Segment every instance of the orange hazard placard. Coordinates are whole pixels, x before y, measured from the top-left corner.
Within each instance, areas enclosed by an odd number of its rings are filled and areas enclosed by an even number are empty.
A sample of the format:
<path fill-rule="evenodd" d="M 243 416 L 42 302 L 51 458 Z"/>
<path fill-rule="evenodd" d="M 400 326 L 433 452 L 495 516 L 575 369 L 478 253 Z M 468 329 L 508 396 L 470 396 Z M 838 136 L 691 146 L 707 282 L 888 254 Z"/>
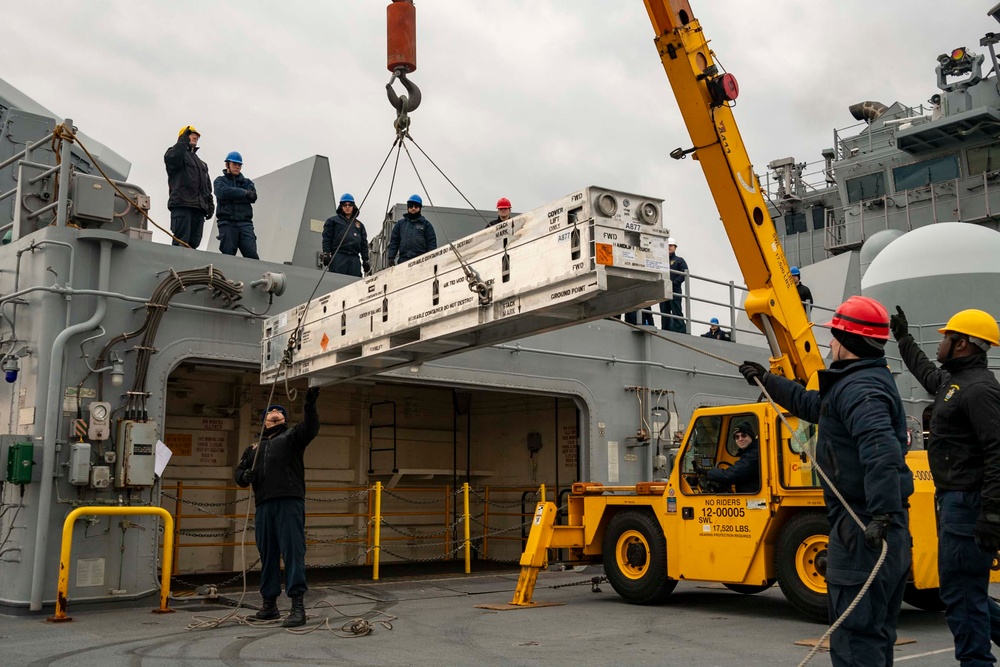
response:
<path fill-rule="evenodd" d="M 330 341 L 328 336 L 325 332 L 320 340 L 321 347 L 324 352 L 326 351 Z"/>
<path fill-rule="evenodd" d="M 597 243 L 596 246 L 596 263 L 603 265 L 612 266 L 614 265 L 613 254 L 613 246 L 609 244 Z"/>

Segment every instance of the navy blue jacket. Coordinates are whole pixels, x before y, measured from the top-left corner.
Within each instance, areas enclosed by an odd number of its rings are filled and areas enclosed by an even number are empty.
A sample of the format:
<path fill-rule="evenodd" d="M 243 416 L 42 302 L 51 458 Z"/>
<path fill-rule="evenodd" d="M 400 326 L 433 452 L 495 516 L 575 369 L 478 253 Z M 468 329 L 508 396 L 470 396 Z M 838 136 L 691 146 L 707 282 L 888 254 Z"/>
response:
<path fill-rule="evenodd" d="M 928 460 L 936 489 L 948 491 L 981 491 L 985 505 L 1000 512 L 1000 383 L 988 367 L 986 355 L 950 359 L 939 369 L 924 354 L 911 336 L 906 334 L 898 342 L 899 350 L 906 365 L 916 379 L 935 399 L 930 425 L 931 438 L 928 448 Z"/>
<path fill-rule="evenodd" d="M 727 342 L 731 342 L 731 338 L 729 333 L 725 331 L 720 327 L 717 327 L 714 332 L 710 329 L 705 333 L 700 336 L 705 337 Z"/>
<path fill-rule="evenodd" d="M 226 171 L 214 180 L 214 191 L 218 203 L 216 215 L 219 223 L 252 222 L 253 213 L 252 202 L 247 193 L 253 191 L 255 201 L 256 194 L 255 187 L 252 181 L 241 174 L 235 176 Z"/>
<path fill-rule="evenodd" d="M 329 265 L 329 271 L 342 274 L 362 277 L 362 265 L 369 266 L 369 251 L 367 235 L 365 227 L 357 218 L 357 211 L 353 212 L 350 220 L 344 216 L 342 209 L 338 207 L 337 213 L 325 221 L 322 236 L 322 248 L 324 253 L 335 253 Z"/>
<path fill-rule="evenodd" d="M 760 490 L 760 456 L 759 441 L 755 437 L 751 444 L 737 454 L 738 458 L 729 468 L 714 468 L 708 471 L 707 477 L 710 481 L 727 485 L 733 485 L 736 493 L 752 493 Z"/>
<path fill-rule="evenodd" d="M 181 136 L 176 143 L 166 151 L 164 158 L 168 179 L 169 195 L 167 205 L 170 210 L 177 208 L 189 208 L 201 210 L 206 219 L 214 215 L 214 201 L 212 195 L 212 185 L 207 164 L 196 156 L 197 147 L 191 148 L 188 138 Z"/>
<path fill-rule="evenodd" d="M 671 279 L 674 294 L 681 294 L 683 291 L 683 286 L 685 279 L 685 274 L 688 270 L 688 266 L 685 260 L 674 253 L 669 255 L 670 281 Z"/>
<path fill-rule="evenodd" d="M 831 368 L 819 372 L 819 391 L 807 390 L 796 382 L 770 374 L 765 374 L 764 385 L 775 401 L 795 415 L 819 426 L 816 460 L 855 511 L 866 518 L 880 514 L 901 515 L 913 490 L 913 476 L 905 461 L 907 437 L 906 417 L 898 390 L 883 357 L 834 362 Z M 823 481 L 824 496 L 831 524 L 843 513 L 839 500 Z"/>
<path fill-rule="evenodd" d="M 252 483 L 256 506 L 275 498 L 305 498 L 304 463 L 304 450 L 318 433 L 320 426 L 318 413 L 315 403 L 305 403 L 303 421 L 290 429 L 283 425 L 272 436 L 266 436 L 258 443 L 254 443 L 245 450 L 233 478 L 240 487 L 248 486 L 242 474 L 252 468 L 256 471 Z M 254 464 L 255 451 L 259 447 L 260 451 Z"/>
<path fill-rule="evenodd" d="M 407 214 L 395 223 L 393 227 L 387 252 L 388 260 L 402 262 L 412 259 L 437 248 L 436 235 L 430 222 L 420 214 Z"/>

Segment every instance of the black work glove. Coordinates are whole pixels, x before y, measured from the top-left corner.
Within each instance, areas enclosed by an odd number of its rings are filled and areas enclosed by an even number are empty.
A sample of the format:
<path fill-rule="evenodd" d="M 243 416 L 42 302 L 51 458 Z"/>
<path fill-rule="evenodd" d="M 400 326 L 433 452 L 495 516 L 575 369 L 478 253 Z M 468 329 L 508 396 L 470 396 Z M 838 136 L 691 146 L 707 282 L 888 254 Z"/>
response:
<path fill-rule="evenodd" d="M 975 541 L 980 550 L 989 555 L 996 557 L 999 550 L 1000 552 L 1000 523 L 998 514 L 984 512 L 978 519 L 975 525 L 974 531 Z"/>
<path fill-rule="evenodd" d="M 755 379 L 759 380 L 763 385 L 764 379 L 768 372 L 764 366 L 758 363 L 750 361 L 744 361 L 739 367 L 739 371 L 745 378 L 749 385 L 756 386 Z"/>
<path fill-rule="evenodd" d="M 881 550 L 881 544 L 884 540 L 891 522 L 891 516 L 887 514 L 881 514 L 873 517 L 866 527 L 864 533 L 865 542 L 868 547 L 874 550 Z"/>
<path fill-rule="evenodd" d="M 899 305 L 896 305 L 897 314 L 890 315 L 890 329 L 896 341 L 908 335 L 908 322 L 904 312 Z"/>
<path fill-rule="evenodd" d="M 370 275 L 372 270 L 369 262 L 364 262 L 363 265 L 363 270 L 365 275 Z"/>
<path fill-rule="evenodd" d="M 391 267 L 396 265 L 396 261 L 395 258 L 392 258 L 388 260 L 388 266 Z"/>
<path fill-rule="evenodd" d="M 324 252 L 321 256 L 321 260 L 324 266 L 328 266 L 331 262 L 332 258 L 332 253 Z"/>
<path fill-rule="evenodd" d="M 248 485 L 252 484 L 255 478 L 255 471 L 252 469 L 243 472 L 242 477 L 244 484 Z"/>
<path fill-rule="evenodd" d="M 307 391 L 305 397 L 305 406 L 311 406 L 316 404 L 317 398 L 319 394 L 319 387 L 310 387 Z"/>
<path fill-rule="evenodd" d="M 257 201 L 258 196 L 255 190 L 247 190 L 246 192 L 246 196 L 250 201 L 252 203 Z"/>

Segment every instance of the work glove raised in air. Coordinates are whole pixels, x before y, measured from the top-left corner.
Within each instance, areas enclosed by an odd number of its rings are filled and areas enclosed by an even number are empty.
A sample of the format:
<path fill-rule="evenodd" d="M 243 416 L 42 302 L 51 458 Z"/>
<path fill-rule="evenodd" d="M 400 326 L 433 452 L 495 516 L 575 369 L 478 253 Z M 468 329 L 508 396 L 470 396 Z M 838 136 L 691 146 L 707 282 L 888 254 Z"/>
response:
<path fill-rule="evenodd" d="M 744 361 L 739 367 L 739 371 L 745 378 L 749 385 L 756 386 L 755 380 L 759 380 L 763 384 L 765 378 L 768 373 L 767 369 L 762 365 L 758 363 L 750 361 Z"/>
<path fill-rule="evenodd" d="M 896 305 L 897 314 L 890 315 L 890 329 L 895 340 L 899 340 L 908 335 L 908 322 L 904 312 L 899 305 Z"/>
<path fill-rule="evenodd" d="M 305 397 L 305 405 L 310 406 L 315 405 L 317 398 L 319 394 L 319 387 L 310 387 L 307 391 Z"/>
<path fill-rule="evenodd" d="M 880 550 L 883 542 L 888 531 L 888 528 L 891 523 L 891 516 L 887 514 L 881 514 L 873 517 L 866 527 L 864 533 L 865 542 L 868 547 L 874 550 Z"/>
<path fill-rule="evenodd" d="M 984 510 L 976 522 L 974 530 L 975 541 L 978 547 L 985 553 L 995 557 L 1000 549 L 1000 513 L 993 512 Z"/>

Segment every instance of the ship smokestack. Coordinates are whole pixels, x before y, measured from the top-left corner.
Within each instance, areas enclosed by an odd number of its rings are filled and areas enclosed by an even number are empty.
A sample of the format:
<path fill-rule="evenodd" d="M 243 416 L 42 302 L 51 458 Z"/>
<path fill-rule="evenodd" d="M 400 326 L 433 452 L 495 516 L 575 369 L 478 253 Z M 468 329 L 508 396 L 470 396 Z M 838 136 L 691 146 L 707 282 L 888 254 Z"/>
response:
<path fill-rule="evenodd" d="M 855 120 L 863 120 L 870 123 L 877 119 L 887 111 L 888 107 L 882 103 L 871 101 L 867 101 L 849 106 L 849 110 Z"/>

